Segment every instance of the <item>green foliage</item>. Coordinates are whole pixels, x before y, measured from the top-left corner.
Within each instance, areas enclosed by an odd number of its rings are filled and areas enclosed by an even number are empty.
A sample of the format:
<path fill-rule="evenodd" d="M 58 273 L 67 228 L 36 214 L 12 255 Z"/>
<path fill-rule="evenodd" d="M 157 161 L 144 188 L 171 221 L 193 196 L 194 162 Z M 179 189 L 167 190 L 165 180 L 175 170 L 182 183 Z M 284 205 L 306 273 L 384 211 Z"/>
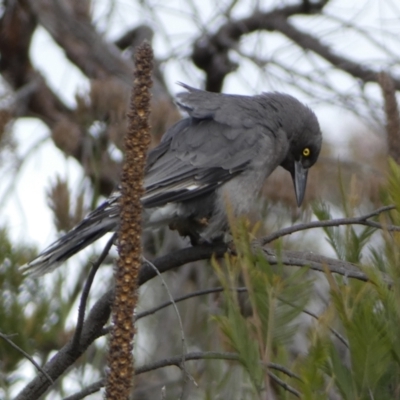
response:
<path fill-rule="evenodd" d="M 225 268 L 223 269 L 215 259 L 213 263 L 216 272 L 224 288 L 225 312 L 223 316 L 215 316 L 220 328 L 226 338 L 228 346 L 240 355 L 240 361 L 248 373 L 256 390 L 260 392 L 264 383 L 268 381 L 265 366 L 269 363 L 286 356 L 286 351 L 282 351 L 280 355 L 276 356 L 276 349 L 284 349 L 287 344 L 291 342 L 298 326 L 296 319 L 302 311 L 308 300 L 312 282 L 306 277 L 307 269 L 300 269 L 287 273 L 280 263 L 275 267 L 269 265 L 262 253 L 253 251 L 247 225 L 242 221 L 238 223 L 235 238 L 236 256 L 225 256 Z M 249 305 L 252 313 L 250 318 L 245 317 L 236 292 L 233 288 L 237 287 L 240 280 L 244 281 L 248 290 Z"/>
<path fill-rule="evenodd" d="M 347 399 L 361 398 L 369 398 L 372 392 L 381 399 L 386 398 L 393 398 L 389 394 L 390 380 L 394 377 L 393 372 L 398 371 L 397 361 L 393 358 L 392 345 L 390 338 L 390 321 L 394 316 L 389 311 L 393 304 L 389 297 L 390 289 L 375 275 L 375 282 L 360 284 L 354 281 L 347 285 L 338 285 L 331 279 L 331 298 L 343 327 L 349 344 L 351 368 L 342 364 L 340 360 L 336 361 L 333 365 L 332 371 L 336 377 L 338 387 L 343 397 Z M 340 374 L 340 370 L 348 370 L 347 374 Z M 386 378 L 391 375 L 389 382 Z M 381 301 L 385 298 L 385 302 Z"/>
<path fill-rule="evenodd" d="M 308 268 L 288 269 L 279 264 L 272 266 L 267 263 L 261 252 L 257 252 L 251 245 L 252 236 L 243 222 L 239 222 L 233 227 L 236 251 L 236 256 L 226 256 L 223 265 L 214 260 L 214 267 L 225 289 L 224 300 L 225 314 L 215 317 L 230 349 L 239 353 L 241 363 L 254 385 L 261 399 L 263 392 L 272 381 L 265 366 L 271 362 L 279 364 L 296 375 L 290 377 L 282 372 L 272 371 L 284 382 L 299 393 L 302 399 L 313 400 L 337 398 L 347 400 L 400 399 L 400 232 L 391 232 L 374 228 L 354 225 L 323 228 L 327 241 L 339 260 L 355 264 L 368 276 L 369 282 L 363 282 L 331 274 L 327 268 L 324 282 L 320 278 L 316 284 L 327 286 L 326 294 L 323 298 L 324 308 L 317 317 L 307 323 L 303 349 L 293 351 L 302 313 L 309 301 L 315 300 Z M 381 190 L 386 203 L 395 205 L 396 209 L 373 218 L 384 226 L 400 224 L 400 167 L 391 161 L 387 187 Z M 355 206 L 343 190 L 343 207 L 334 213 L 350 217 L 359 215 Z M 251 312 L 246 314 L 234 288 L 244 283 L 247 288 Z M 332 219 L 332 212 L 326 204 L 318 203 L 313 208 L 315 216 L 321 221 Z M 291 399 L 295 396 L 279 385 L 275 387 L 279 399 Z M 332 333 L 333 328 L 345 338 L 345 346 Z"/>
<path fill-rule="evenodd" d="M 360 264 L 361 261 L 363 249 L 369 242 L 371 236 L 377 229 L 370 227 L 355 227 L 351 225 L 346 226 L 336 227 L 327 227 L 323 228 L 327 238 L 327 240 L 337 255 L 338 259 Z M 333 219 L 333 217 L 328 206 L 324 203 L 316 203 L 313 208 L 314 213 L 318 220 L 325 221 Z"/>
<path fill-rule="evenodd" d="M 61 299 L 62 285 L 61 278 L 49 288 L 44 287 L 45 278 L 41 279 L 31 279 L 24 277 L 18 269 L 22 265 L 34 258 L 36 252 L 28 246 L 16 246 L 12 244 L 7 234 L 7 230 L 3 228 L 0 231 L 0 285 L 1 289 L 0 304 L 0 332 L 11 340 L 21 349 L 31 355 L 35 355 L 35 359 L 41 364 L 48 358 L 49 352 L 60 347 L 67 338 L 62 333 L 64 328 L 67 308 L 70 309 L 71 305 L 66 306 Z M 0 365 L 3 376 L 0 386 L 0 394 L 2 389 L 6 392 L 8 386 L 15 382 L 19 375 L 12 375 L 12 372 L 17 372 L 19 363 L 25 359 L 24 355 L 9 344 L 4 339 L 0 338 Z"/>
<path fill-rule="evenodd" d="M 222 305 L 215 313 L 209 335 L 213 337 L 213 351 L 229 350 L 238 354 L 240 361 L 206 360 L 202 382 L 204 398 L 262 399 L 270 389 L 278 400 L 290 400 L 296 397 L 290 390 L 306 400 L 342 399 L 347 400 L 400 400 L 400 342 L 399 338 L 400 310 L 400 233 L 363 226 L 343 226 L 322 229 L 327 241 L 339 260 L 357 265 L 369 279 L 368 283 L 331 274 L 327 268 L 325 274 L 310 272 L 309 268 L 285 267 L 280 260 L 283 240 L 276 241 L 277 259 L 273 266 L 267 262 L 264 253 L 252 243 L 256 232 L 244 221 L 234 221 L 232 225 L 235 251 L 221 260 L 213 260 L 214 270 L 224 289 Z M 66 319 L 76 307 L 76 302 L 81 292 L 81 284 L 72 285 L 67 296 L 63 276 L 53 279 L 50 288 L 45 286 L 45 280 L 22 279 L 17 267 L 35 256 L 32 249 L 12 245 L 4 228 L 0 233 L 0 282 L 2 290 L 0 301 L 1 333 L 8 335 L 21 348 L 43 364 L 53 349 L 59 349 L 72 334 L 65 327 Z M 387 204 L 394 204 L 396 209 L 373 218 L 384 226 L 400 224 L 400 168 L 391 162 L 387 188 L 382 189 L 382 197 Z M 0 339 L 0 356 L 3 380 L 0 384 L 0 397 L 18 378 L 17 372 L 23 356 L 4 341 Z M 349 217 L 356 216 L 361 213 L 342 190 L 342 208 L 334 210 L 334 214 Z M 318 203 L 313 208 L 316 218 L 322 221 L 332 219 L 333 213 L 326 204 Z M 86 367 L 92 356 L 86 353 L 82 361 L 82 371 L 87 371 Z M 318 306 L 318 317 L 310 318 L 307 309 Z M 222 335 L 222 342 L 215 340 L 214 323 Z M 101 360 L 97 365 L 91 364 L 93 370 L 100 371 L 105 359 L 100 356 Z M 246 285 L 247 294 L 239 294 L 235 288 Z M 344 338 L 345 345 L 332 333 L 333 329 Z M 314 290 L 317 286 L 322 296 L 318 297 Z M 281 366 L 280 370 L 272 369 L 273 364 Z M 206 335 L 204 328 L 200 334 Z"/>
<path fill-rule="evenodd" d="M 13 249 L 12 245 L 7 236 L 6 230 L 0 228 L 0 285 L 2 294 L 0 298 L 0 309 L 1 333 L 8 335 L 13 335 L 12 340 L 21 347 L 28 346 L 28 350 L 30 349 L 28 341 L 29 336 L 25 336 L 25 333 L 32 334 L 32 329 L 34 329 L 33 319 L 38 319 L 38 324 L 43 323 L 42 315 L 48 311 L 46 310 L 39 315 L 34 312 L 26 318 L 24 318 L 24 311 L 27 306 L 26 302 L 32 293 L 36 291 L 34 287 L 30 286 L 22 287 L 23 278 L 18 271 L 18 265 L 22 265 L 28 259 L 34 255 L 33 249 L 25 248 L 21 248 Z M 7 371 L 13 370 L 22 356 L 1 338 L 0 343 L 0 357 L 2 364 L 2 370 Z"/>
<path fill-rule="evenodd" d="M 389 204 L 394 204 L 397 210 L 400 211 L 400 167 L 393 159 L 389 159 L 389 171 L 386 196 L 382 197 L 386 198 Z M 396 225 L 400 224 L 400 213 L 391 213 L 392 220 Z"/>

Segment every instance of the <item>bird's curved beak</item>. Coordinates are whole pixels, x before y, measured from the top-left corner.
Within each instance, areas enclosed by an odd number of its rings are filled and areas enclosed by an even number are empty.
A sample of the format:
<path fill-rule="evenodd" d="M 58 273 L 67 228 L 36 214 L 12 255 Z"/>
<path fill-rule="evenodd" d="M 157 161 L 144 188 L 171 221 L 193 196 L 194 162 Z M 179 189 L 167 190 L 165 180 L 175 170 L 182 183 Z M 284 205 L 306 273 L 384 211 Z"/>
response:
<path fill-rule="evenodd" d="M 300 207 L 303 201 L 307 182 L 308 169 L 304 168 L 301 162 L 302 161 L 295 161 L 294 164 L 294 173 L 292 173 L 292 177 L 294 185 L 297 203 L 298 207 Z"/>

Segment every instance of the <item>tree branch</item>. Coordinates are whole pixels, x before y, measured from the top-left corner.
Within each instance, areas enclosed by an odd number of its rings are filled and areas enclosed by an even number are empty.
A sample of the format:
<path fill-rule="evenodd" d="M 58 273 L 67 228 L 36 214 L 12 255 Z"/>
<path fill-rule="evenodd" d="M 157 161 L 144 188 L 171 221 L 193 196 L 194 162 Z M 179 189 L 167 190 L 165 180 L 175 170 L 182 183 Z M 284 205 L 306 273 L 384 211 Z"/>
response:
<path fill-rule="evenodd" d="M 192 60 L 197 67 L 205 71 L 206 75 L 206 90 L 220 93 L 225 76 L 236 69 L 237 65 L 231 61 L 228 54 L 230 49 L 235 49 L 242 35 L 251 33 L 260 30 L 274 30 L 273 24 L 276 19 L 285 19 L 291 16 L 301 14 L 314 14 L 320 12 L 329 0 L 322 0 L 311 3 L 306 3 L 299 2 L 299 4 L 278 8 L 268 12 L 264 13 L 257 11 L 249 17 L 238 20 L 229 20 L 213 35 L 203 36 L 196 41 L 192 53 Z"/>
<path fill-rule="evenodd" d="M 114 233 L 107 243 L 102 252 L 100 256 L 92 266 L 89 275 L 86 280 L 82 293 L 78 310 L 78 316 L 77 323 L 74 335 L 72 341 L 72 348 L 77 348 L 79 344 L 83 327 L 84 320 L 86 308 L 87 300 L 94 278 L 100 266 L 107 256 L 114 242 L 117 235 Z"/>
<path fill-rule="evenodd" d="M 92 308 L 83 326 L 80 343 L 78 348 L 73 346 L 73 338 L 57 352 L 55 356 L 48 361 L 43 368 L 53 381 L 57 380 L 88 348 L 98 336 L 102 328 L 109 318 L 111 310 L 112 291 L 110 290 L 99 299 Z M 40 375 L 35 378 L 27 385 L 22 390 L 15 398 L 15 400 L 35 400 L 39 398 L 49 389 L 51 385 L 46 377 Z"/>
<path fill-rule="evenodd" d="M 205 289 L 189 293 L 185 295 L 176 298 L 171 301 L 167 301 L 146 311 L 137 314 L 135 320 L 138 320 L 145 317 L 153 314 L 175 303 L 178 303 L 187 299 L 204 295 L 221 292 L 225 290 L 223 287 L 213 287 L 215 288 Z M 341 334 L 333 328 L 329 327 L 329 329 L 348 349 L 349 345 Z M 308 315 L 317 320 L 319 320 L 319 316 L 316 314 L 306 309 L 303 309 L 302 312 Z M 245 287 L 238 287 L 230 289 L 239 293 L 247 293 L 248 289 Z M 280 298 L 279 300 L 295 308 L 295 305 L 287 301 Z M 110 331 L 106 328 L 102 331 L 106 334 Z"/>
<path fill-rule="evenodd" d="M 81 337 L 78 348 L 73 345 L 73 338 L 58 351 L 51 360 L 47 362 L 43 369 L 51 378 L 55 382 L 76 361 L 96 339 L 103 334 L 103 328 L 109 318 L 111 310 L 111 304 L 113 296 L 113 290 L 109 290 L 94 305 L 88 315 L 83 325 Z M 226 249 L 225 245 L 220 244 L 215 246 L 210 245 L 187 248 L 183 249 L 171 254 L 157 258 L 152 262 L 157 268 L 162 273 L 181 266 L 187 263 L 202 260 L 209 259 L 214 252 L 219 258 L 223 255 Z M 35 400 L 41 396 L 49 389 L 51 385 L 45 376 L 40 375 L 27 384 L 17 396 L 14 400 Z M 148 265 L 141 268 L 139 279 L 139 285 L 143 284 L 157 275 L 153 269 Z"/>
<path fill-rule="evenodd" d="M 48 373 L 35 361 L 33 357 L 32 357 L 20 347 L 11 340 L 8 335 L 6 335 L 0 332 L 0 337 L 4 340 L 12 347 L 22 354 L 37 370 L 43 374 L 49 382 L 50 384 L 54 383 L 52 379 Z"/>
<path fill-rule="evenodd" d="M 194 360 L 223 360 L 240 361 L 240 357 L 237 353 L 219 352 L 192 352 L 185 355 L 185 361 Z M 148 364 L 141 367 L 137 367 L 135 371 L 135 375 L 139 375 L 141 374 L 170 366 L 175 366 L 182 369 L 182 356 L 175 356 Z M 66 398 L 63 400 L 79 400 L 90 394 L 97 392 L 104 386 L 104 380 L 101 379 L 82 391 Z M 268 363 L 267 368 L 279 371 L 292 378 L 299 379 L 301 378 L 288 369 L 276 363 Z M 299 397 L 300 393 L 291 387 L 289 385 L 272 374 L 271 378 L 286 390 L 287 390 Z M 271 374 L 269 370 L 267 374 Z"/>
<path fill-rule="evenodd" d="M 68 59 L 80 69 L 88 77 L 92 79 L 104 79 L 110 77 L 115 77 L 122 81 L 125 85 L 131 86 L 132 82 L 131 75 L 133 68 L 133 64 L 131 60 L 127 60 L 123 58 L 115 45 L 106 42 L 103 38 L 95 29 L 88 15 L 82 13 L 78 14 L 71 3 L 65 0 L 25 0 L 29 5 L 31 11 L 37 19 L 40 24 L 48 31 L 53 38 L 64 50 Z M 163 96 L 169 97 L 163 82 L 156 80 L 154 84 L 153 92 L 156 97 Z"/>
<path fill-rule="evenodd" d="M 289 22 L 289 17 L 296 15 L 311 15 L 322 11 L 329 1 L 320 1 L 316 2 L 299 2 L 299 4 L 275 9 L 265 13 L 257 11 L 250 16 L 239 20 L 229 20 L 213 35 L 203 36 L 196 41 L 192 54 L 193 62 L 206 73 L 206 90 L 220 92 L 225 76 L 236 69 L 236 65 L 229 59 L 229 51 L 236 48 L 239 40 L 243 35 L 262 30 L 280 32 L 304 50 L 311 51 L 323 58 L 335 67 L 366 83 L 370 82 L 379 83 L 378 72 L 377 71 L 334 52 L 329 46 L 324 44 L 317 38 L 298 29 Z M 392 77 L 393 83 L 396 90 L 400 90 L 400 80 Z"/>
<path fill-rule="evenodd" d="M 400 164 L 400 119 L 398 103 L 396 97 L 395 88 L 393 82 L 393 80 L 389 74 L 385 72 L 378 73 L 379 84 L 380 84 L 384 101 L 384 107 L 386 119 L 386 126 L 388 150 L 389 156 L 393 158 L 399 166 Z"/>
<path fill-rule="evenodd" d="M 302 267 L 308 267 L 312 270 L 325 273 L 327 269 L 332 273 L 346 277 L 368 282 L 369 280 L 368 276 L 361 271 L 357 265 L 344 261 L 335 259 L 310 252 L 296 251 L 283 251 L 279 253 L 269 248 L 264 248 L 263 252 L 267 261 L 272 265 L 280 265 Z M 393 284 L 389 277 L 383 276 L 384 281 L 390 286 Z"/>
<path fill-rule="evenodd" d="M 369 68 L 349 59 L 348 57 L 344 57 L 337 54 L 327 45 L 323 44 L 320 40 L 313 36 L 298 29 L 288 22 L 288 21 L 284 16 L 280 15 L 273 20 L 269 19 L 267 30 L 276 31 L 280 32 L 290 39 L 299 46 L 305 50 L 310 50 L 317 54 L 337 68 L 347 73 L 356 78 L 361 79 L 364 83 L 371 82 L 378 83 L 378 71 Z M 400 80 L 394 80 L 396 89 L 400 89 Z"/>
<path fill-rule="evenodd" d="M 131 84 L 131 74 L 133 63 L 123 57 L 117 47 L 104 41 L 103 37 L 95 30 L 87 12 L 76 3 L 63 0 L 56 1 L 46 0 L 21 0 L 7 4 L 0 19 L 0 72 L 15 91 L 27 88 L 22 96 L 15 96 L 15 104 L 13 108 L 13 117 L 29 116 L 41 119 L 50 129 L 53 142 L 65 155 L 74 157 L 82 166 L 86 174 L 95 184 L 98 191 L 105 196 L 109 195 L 119 180 L 120 166 L 109 153 L 108 149 L 101 146 L 100 139 L 92 137 L 86 130 L 87 124 L 83 128 L 81 110 L 73 110 L 66 106 L 54 92 L 50 89 L 42 75 L 32 66 L 29 55 L 31 39 L 38 22 L 52 35 L 54 39 L 64 50 L 68 58 L 90 79 L 107 80 L 115 79 L 124 87 Z M 152 124 L 155 128 L 154 133 L 157 137 L 165 131 L 166 127 L 176 120 L 177 112 L 159 72 L 153 76 L 153 101 L 156 112 L 152 116 Z M 139 26 L 136 32 L 144 32 Z"/>
<path fill-rule="evenodd" d="M 67 155 L 73 157 L 81 163 L 87 175 L 97 183 L 101 193 L 108 195 L 114 187 L 118 179 L 119 170 L 117 165 L 106 153 L 102 155 L 100 166 L 88 161 L 86 156 L 92 155 L 93 141 L 90 135 L 86 135 L 76 114 L 64 104 L 56 94 L 50 89 L 42 75 L 32 66 L 29 56 L 31 38 L 36 28 L 36 19 L 25 1 L 20 1 L 6 7 L 0 21 L 0 71 L 11 87 L 19 93 L 15 96 L 12 112 L 14 118 L 27 116 L 38 118 L 44 122 L 50 129 L 54 144 Z"/>
<path fill-rule="evenodd" d="M 367 220 L 368 219 L 379 215 L 385 212 L 395 209 L 395 206 L 391 205 L 382 207 L 370 213 L 360 216 L 361 217 L 344 218 L 322 221 L 315 221 L 296 225 L 278 230 L 260 240 L 261 245 L 263 246 L 281 237 L 289 235 L 296 232 L 317 228 L 331 227 L 349 225 L 360 225 L 372 227 L 388 231 L 400 231 L 400 226 L 388 225 L 382 225 L 376 222 Z"/>

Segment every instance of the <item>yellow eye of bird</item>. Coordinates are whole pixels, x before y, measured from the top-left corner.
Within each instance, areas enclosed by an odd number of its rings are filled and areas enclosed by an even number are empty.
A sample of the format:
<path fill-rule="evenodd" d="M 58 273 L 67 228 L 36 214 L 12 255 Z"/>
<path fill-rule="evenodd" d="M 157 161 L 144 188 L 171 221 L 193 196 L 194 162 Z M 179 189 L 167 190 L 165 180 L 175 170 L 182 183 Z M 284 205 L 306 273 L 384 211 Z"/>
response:
<path fill-rule="evenodd" d="M 304 148 L 302 153 L 304 157 L 306 157 L 310 156 L 311 151 L 310 150 L 309 148 Z"/>

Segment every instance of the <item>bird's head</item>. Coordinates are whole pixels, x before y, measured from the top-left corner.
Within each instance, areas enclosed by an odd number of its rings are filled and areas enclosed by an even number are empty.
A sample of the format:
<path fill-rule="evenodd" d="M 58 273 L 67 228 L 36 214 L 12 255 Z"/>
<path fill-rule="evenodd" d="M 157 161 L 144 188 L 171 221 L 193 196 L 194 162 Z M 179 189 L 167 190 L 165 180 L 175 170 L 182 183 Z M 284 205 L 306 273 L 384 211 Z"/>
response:
<path fill-rule="evenodd" d="M 318 121 L 313 111 L 299 102 L 295 99 L 291 100 L 288 108 L 292 111 L 288 113 L 292 118 L 282 118 L 282 128 L 286 131 L 289 141 L 289 145 L 287 155 L 280 165 L 290 172 L 293 180 L 297 203 L 298 207 L 302 204 L 304 197 L 307 181 L 307 177 L 309 168 L 314 165 L 318 158 L 321 149 L 322 139 L 322 135 Z"/>

